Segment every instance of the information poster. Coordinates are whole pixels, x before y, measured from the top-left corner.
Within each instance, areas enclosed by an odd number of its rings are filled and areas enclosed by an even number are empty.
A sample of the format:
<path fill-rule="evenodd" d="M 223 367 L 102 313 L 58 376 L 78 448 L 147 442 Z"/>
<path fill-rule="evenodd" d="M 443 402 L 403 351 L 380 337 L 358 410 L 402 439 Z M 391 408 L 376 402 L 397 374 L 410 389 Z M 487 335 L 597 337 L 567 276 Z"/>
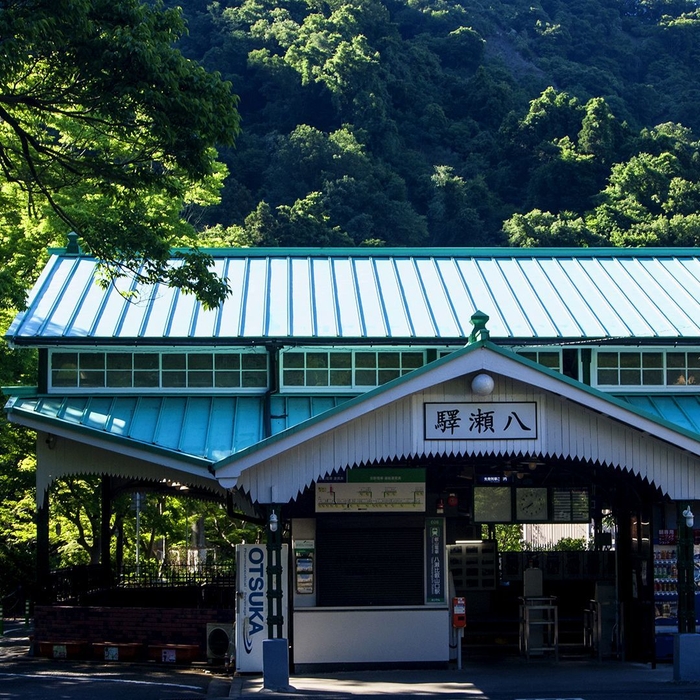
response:
<path fill-rule="evenodd" d="M 316 512 L 425 512 L 425 469 L 387 469 L 359 469 L 349 470 L 345 481 L 319 481 L 316 486 Z"/>
<path fill-rule="evenodd" d="M 445 603 L 445 544 L 444 519 L 440 518 L 426 519 L 426 603 Z"/>

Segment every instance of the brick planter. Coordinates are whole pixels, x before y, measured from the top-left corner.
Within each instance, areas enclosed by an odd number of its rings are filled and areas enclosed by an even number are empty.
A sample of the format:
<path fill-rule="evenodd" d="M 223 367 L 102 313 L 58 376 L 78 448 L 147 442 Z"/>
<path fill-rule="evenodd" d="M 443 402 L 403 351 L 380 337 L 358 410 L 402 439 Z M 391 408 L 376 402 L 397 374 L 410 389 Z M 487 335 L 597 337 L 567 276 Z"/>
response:
<path fill-rule="evenodd" d="M 34 620 L 34 649 L 37 654 L 51 658 L 93 658 L 99 646 L 103 655 L 105 646 L 123 648 L 123 653 L 117 652 L 119 660 L 125 660 L 124 654 L 130 654 L 133 647 L 134 658 L 150 658 L 149 646 L 175 649 L 176 664 L 191 661 L 207 661 L 207 623 L 232 624 L 234 617 L 234 610 L 193 608 L 80 607 L 76 606 L 36 606 Z M 55 656 L 53 648 L 65 646 L 65 656 Z M 58 653 L 63 654 L 63 648 L 58 648 Z M 157 660 L 164 660 L 161 654 Z"/>

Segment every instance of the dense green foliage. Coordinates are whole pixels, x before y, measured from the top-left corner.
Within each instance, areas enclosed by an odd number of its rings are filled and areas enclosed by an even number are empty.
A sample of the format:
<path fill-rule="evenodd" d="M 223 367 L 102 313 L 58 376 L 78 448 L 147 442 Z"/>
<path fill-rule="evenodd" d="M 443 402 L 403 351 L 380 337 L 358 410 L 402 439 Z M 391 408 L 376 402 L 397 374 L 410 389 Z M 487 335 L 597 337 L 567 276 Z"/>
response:
<path fill-rule="evenodd" d="M 700 10 L 686 0 L 564 0 L 471 2 L 420 0 L 199 0 L 184 4 L 190 32 L 180 44 L 185 54 L 230 79 L 239 95 L 243 130 L 236 151 L 221 151 L 230 169 L 221 204 L 203 212 L 200 221 L 207 242 L 236 245 L 694 245 L 699 233 L 697 219 L 699 146 L 693 131 L 700 129 Z"/>
<path fill-rule="evenodd" d="M 21 306 L 26 285 L 35 280 L 47 244 L 64 244 L 67 230 L 78 230 L 84 246 L 109 262 L 113 273 L 126 263 L 150 278 L 178 284 L 213 305 L 226 291 L 205 272 L 207 258 L 196 255 L 174 275 L 162 267 L 170 244 L 303 246 L 622 245 L 697 245 L 700 233 L 700 11 L 691 0 L 295 0 L 171 0 L 143 4 L 136 0 L 0 0 L 0 306 Z M 33 544 L 31 436 L 4 423 L 0 430 L 0 567 L 4 574 L 1 596 L 27 577 Z M 96 560 L 96 485 L 89 480 L 66 480 L 54 487 L 55 518 L 51 549 L 56 565 Z M 152 497 L 143 515 L 142 555 L 154 558 L 158 537 L 184 547 L 189 516 L 185 500 Z M 222 520 L 219 506 L 203 504 L 207 536 L 225 548 L 244 533 Z M 0 374 L 5 385 L 31 376 L 33 359 L 1 349 Z M 123 532 L 127 556 L 133 559 L 135 535 L 128 497 L 115 503 L 114 529 Z M 503 530 L 503 547 L 519 547 L 519 533 Z M 182 4 L 187 33 L 177 10 Z"/>
<path fill-rule="evenodd" d="M 29 248 L 36 261 L 36 250 L 74 230 L 79 233 L 84 245 L 105 263 L 106 270 L 115 276 L 125 267 L 140 274 L 146 281 L 165 281 L 197 294 L 206 304 L 215 305 L 226 295 L 226 286 L 206 269 L 198 252 L 183 253 L 183 266 L 177 270 L 166 266 L 171 246 L 188 231 L 179 214 L 200 183 L 211 189 L 222 172 L 216 161 L 215 145 L 233 145 L 239 122 L 232 88 L 217 75 L 184 58 L 173 44 L 185 29 L 179 12 L 142 4 L 139 0 L 4 0 L 0 5 L 0 245 L 3 272 L 0 278 L 0 303 L 21 299 L 22 292 L 12 282 L 27 269 L 13 259 L 17 248 Z"/>

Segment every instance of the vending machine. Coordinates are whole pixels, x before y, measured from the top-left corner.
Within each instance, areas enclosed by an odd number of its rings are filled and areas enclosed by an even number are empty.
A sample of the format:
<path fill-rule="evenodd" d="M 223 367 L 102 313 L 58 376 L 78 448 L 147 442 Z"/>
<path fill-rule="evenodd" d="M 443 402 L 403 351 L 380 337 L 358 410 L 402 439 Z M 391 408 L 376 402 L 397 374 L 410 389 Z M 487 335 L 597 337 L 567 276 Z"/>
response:
<path fill-rule="evenodd" d="M 268 638 L 268 604 L 267 591 L 268 583 L 266 570 L 267 564 L 267 550 L 265 544 L 244 544 L 236 546 L 236 589 L 237 597 L 235 623 L 236 633 L 235 656 L 236 672 L 262 672 L 263 668 L 262 641 Z M 283 596 L 282 607 L 284 614 L 283 637 L 287 638 L 288 624 L 287 545 L 282 545 L 281 561 L 282 565 L 281 579 Z"/>

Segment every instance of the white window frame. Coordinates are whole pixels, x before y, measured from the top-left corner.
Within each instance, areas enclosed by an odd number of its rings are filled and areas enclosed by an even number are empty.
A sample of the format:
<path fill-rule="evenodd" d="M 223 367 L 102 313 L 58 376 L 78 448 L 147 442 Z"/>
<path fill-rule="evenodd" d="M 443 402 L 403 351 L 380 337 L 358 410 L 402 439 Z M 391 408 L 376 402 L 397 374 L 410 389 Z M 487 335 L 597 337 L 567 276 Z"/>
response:
<path fill-rule="evenodd" d="M 524 358 L 535 362 L 545 368 L 561 374 L 563 373 L 562 348 L 559 346 L 519 346 L 510 348 L 517 354 L 522 355 L 525 353 L 536 354 L 536 359 Z M 558 367 L 555 368 L 540 362 L 540 354 L 556 354 L 558 357 Z"/>
<path fill-rule="evenodd" d="M 267 392 L 269 385 L 269 356 L 265 348 L 241 348 L 223 349 L 179 347 L 144 349 L 124 348 L 120 347 L 108 348 L 71 347 L 49 348 L 47 374 L 47 391 L 52 394 L 81 394 L 100 395 L 123 394 L 166 394 L 171 395 L 194 394 L 224 394 L 261 394 Z M 74 385 L 70 386 L 54 385 L 53 357 L 59 354 L 82 354 L 88 355 L 101 354 L 105 356 L 104 370 L 95 370 L 105 372 L 105 386 Z M 181 370 L 169 370 L 163 366 L 163 357 L 185 354 L 186 364 L 190 363 L 190 357 L 212 355 L 212 386 L 163 386 L 164 375 L 172 371 L 182 371 L 189 379 L 198 369 L 187 367 Z M 253 355 L 265 357 L 264 369 L 244 369 L 239 361 L 238 369 L 220 368 L 219 372 L 232 371 L 238 373 L 242 385 L 246 372 L 265 374 L 265 385 L 248 387 L 238 386 L 215 387 L 216 357 L 236 355 L 240 357 Z M 131 386 L 107 386 L 107 356 L 111 354 L 123 354 L 132 355 L 131 369 L 116 369 L 111 371 L 132 372 Z M 157 367 L 149 371 L 158 374 L 158 386 L 135 386 L 133 373 L 139 370 L 134 367 L 133 356 L 154 356 L 158 358 Z"/>
<path fill-rule="evenodd" d="M 296 393 L 341 394 L 358 394 L 380 386 L 385 382 L 379 382 L 372 384 L 355 384 L 357 370 L 368 369 L 370 372 L 372 368 L 357 367 L 356 359 L 358 354 L 367 353 L 397 353 L 401 355 L 408 353 L 422 355 L 422 363 L 416 367 L 404 367 L 394 368 L 399 370 L 399 377 L 427 364 L 427 349 L 423 347 L 361 347 L 315 347 L 306 346 L 302 347 L 287 347 L 280 353 L 279 362 L 279 383 L 280 391 L 286 394 Z M 336 385 L 330 384 L 315 385 L 307 383 L 301 384 L 287 384 L 285 380 L 285 371 L 300 371 L 306 373 L 316 369 L 321 373 L 325 370 L 330 373 L 333 369 L 351 372 L 351 383 L 347 385 Z M 350 367 L 340 368 L 317 368 L 309 367 L 306 360 L 300 368 L 286 366 L 285 359 L 292 354 L 302 354 L 306 356 L 315 353 L 342 353 L 350 355 L 351 362 Z M 381 369 L 378 362 L 374 364 L 374 371 L 378 373 Z"/>
<path fill-rule="evenodd" d="M 593 348 L 591 360 L 591 386 L 610 393 L 666 393 L 670 391 L 684 393 L 700 393 L 700 347 L 653 347 L 649 346 L 632 348 L 624 347 L 601 347 Z M 651 370 L 659 370 L 662 374 L 663 382 L 659 384 L 609 384 L 598 381 L 599 370 L 615 369 L 619 372 L 624 369 L 619 361 L 616 368 L 599 367 L 599 356 L 603 353 L 633 353 L 641 355 L 653 353 L 662 355 L 662 366 L 658 368 L 647 368 Z M 694 353 L 698 355 L 698 362 L 696 367 L 690 366 L 690 369 L 696 369 L 697 383 L 685 384 L 668 384 L 668 371 L 687 373 L 689 368 L 687 360 L 688 353 Z M 686 353 L 686 361 L 684 367 L 668 368 L 668 353 Z M 643 371 L 644 367 L 640 367 L 639 372 Z"/>

